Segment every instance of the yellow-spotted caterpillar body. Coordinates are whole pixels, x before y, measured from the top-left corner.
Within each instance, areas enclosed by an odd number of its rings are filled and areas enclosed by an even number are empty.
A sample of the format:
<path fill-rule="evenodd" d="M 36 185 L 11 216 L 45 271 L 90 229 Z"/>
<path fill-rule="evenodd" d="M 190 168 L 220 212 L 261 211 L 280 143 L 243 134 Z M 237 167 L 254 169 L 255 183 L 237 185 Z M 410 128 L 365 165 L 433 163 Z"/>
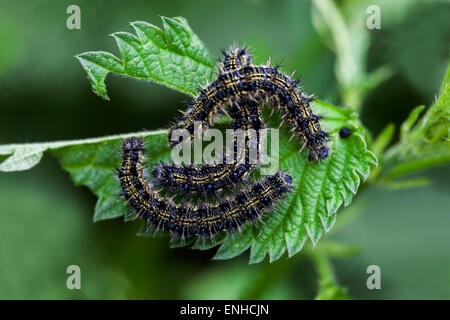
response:
<path fill-rule="evenodd" d="M 238 145 L 244 150 L 239 150 L 236 136 L 234 142 L 232 159 L 227 159 L 227 155 L 224 153 L 221 163 L 217 164 L 187 165 L 182 165 L 163 163 L 157 165 L 153 171 L 153 176 L 157 185 L 167 187 L 168 190 L 189 193 L 196 193 L 216 195 L 223 190 L 238 184 L 247 178 L 252 171 L 258 167 L 260 152 L 260 129 L 264 129 L 265 125 L 261 115 L 261 105 L 253 101 L 242 101 L 238 104 L 233 104 L 228 113 L 234 119 L 231 126 L 234 130 L 242 130 L 245 140 L 243 145 Z M 257 158 L 251 158 L 251 150 L 257 150 Z"/>
<path fill-rule="evenodd" d="M 234 142 L 234 149 L 233 162 L 227 161 L 225 154 L 220 164 L 186 165 L 180 165 L 164 163 L 157 165 L 153 172 L 156 185 L 167 187 L 168 190 L 189 193 L 216 194 L 229 187 L 238 184 L 247 178 L 248 176 L 258 165 L 258 161 L 250 161 L 250 151 L 252 147 L 256 150 L 260 151 L 260 143 L 259 130 L 266 128 L 262 116 L 262 105 L 254 100 L 242 99 L 239 102 L 231 104 L 228 113 L 233 120 L 231 127 L 235 130 L 243 130 L 247 134 L 243 152 L 238 152 L 236 138 Z M 247 50 L 239 48 L 235 48 L 227 52 L 223 51 L 225 57 L 221 64 L 221 71 L 227 71 L 237 69 L 251 64 L 251 57 Z"/>
<path fill-rule="evenodd" d="M 221 63 L 219 72 L 225 72 L 238 69 L 244 67 L 252 65 L 252 58 L 250 53 L 244 48 L 233 48 L 228 51 L 222 50 L 222 54 L 225 56 Z"/>
<path fill-rule="evenodd" d="M 228 106 L 243 99 L 253 100 L 267 103 L 280 111 L 284 122 L 290 127 L 294 135 L 298 137 L 309 150 L 309 160 L 325 159 L 330 154 L 326 139 L 328 134 L 320 128 L 320 117 L 314 114 L 310 106 L 311 98 L 302 93 L 298 87 L 299 80 L 294 80 L 279 71 L 278 67 L 266 66 L 252 66 L 250 54 L 244 49 L 240 52 L 237 48 L 229 55 L 231 60 L 227 62 L 227 55 L 222 65 L 222 70 L 214 81 L 207 85 L 190 105 L 189 109 L 169 130 L 169 142 L 172 147 L 181 141 L 172 141 L 172 133 L 178 129 L 186 129 L 193 138 L 195 123 L 201 123 L 203 129 L 209 128 L 212 120 Z"/>
<path fill-rule="evenodd" d="M 225 230 L 231 232 L 237 229 L 247 221 L 257 222 L 264 212 L 271 208 L 279 200 L 292 190 L 292 178 L 284 172 L 279 172 L 272 176 L 268 176 L 261 181 L 241 190 L 231 197 L 225 198 L 216 203 L 202 203 L 196 206 L 188 203 L 177 204 L 171 199 L 160 195 L 145 178 L 146 173 L 142 163 L 144 159 L 144 141 L 136 136 L 123 141 L 122 146 L 123 156 L 121 168 L 116 170 L 119 178 L 125 200 L 130 204 L 137 216 L 145 220 L 148 228 L 152 227 L 156 229 L 169 231 L 173 236 L 186 237 L 190 236 L 211 237 Z"/>

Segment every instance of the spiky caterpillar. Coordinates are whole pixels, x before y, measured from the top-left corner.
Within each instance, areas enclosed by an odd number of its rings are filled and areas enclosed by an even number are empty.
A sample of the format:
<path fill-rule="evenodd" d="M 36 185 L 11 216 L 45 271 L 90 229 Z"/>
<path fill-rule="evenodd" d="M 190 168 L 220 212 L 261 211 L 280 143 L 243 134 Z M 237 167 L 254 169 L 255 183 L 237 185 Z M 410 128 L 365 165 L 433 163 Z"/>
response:
<path fill-rule="evenodd" d="M 153 171 L 154 180 L 157 185 L 167 187 L 168 190 L 175 191 L 180 191 L 186 193 L 198 193 L 215 195 L 225 189 L 238 184 L 245 180 L 253 170 L 257 168 L 259 163 L 259 157 L 261 153 L 260 134 L 259 130 L 265 128 L 264 122 L 261 115 L 261 109 L 260 105 L 253 101 L 245 101 L 238 104 L 234 104 L 230 109 L 229 113 L 234 120 L 230 127 L 236 130 L 242 130 L 245 139 L 238 149 L 238 140 L 236 136 L 234 139 L 233 155 L 231 162 L 224 153 L 221 163 L 217 164 L 187 165 L 182 165 L 163 163 L 157 165 Z M 253 151 L 258 158 L 254 159 L 251 153 Z"/>
<path fill-rule="evenodd" d="M 175 129 L 187 129 L 193 138 L 194 130 L 194 125 L 197 121 L 202 124 L 202 129 L 209 128 L 212 120 L 229 105 L 244 99 L 266 102 L 280 111 L 284 122 L 290 127 L 294 135 L 298 137 L 309 150 L 309 160 L 325 159 L 328 155 L 329 151 L 326 139 L 327 133 L 321 129 L 319 122 L 320 117 L 314 114 L 310 106 L 312 99 L 303 94 L 297 86 L 300 80 L 294 80 L 279 71 L 278 67 L 264 66 L 253 66 L 248 52 L 244 50 L 241 59 L 231 58 L 232 62 L 224 65 L 235 65 L 239 68 L 227 70 L 222 63 L 222 70 L 214 81 L 204 88 L 192 103 L 187 112 L 169 130 L 169 142 L 172 147 L 181 141 L 172 141 L 172 135 Z"/>
<path fill-rule="evenodd" d="M 259 130 L 265 128 L 265 125 L 261 114 L 262 110 L 261 104 L 251 100 L 243 99 L 237 103 L 233 103 L 228 113 L 233 119 L 231 127 L 236 130 L 243 130 L 247 134 L 243 152 L 238 152 L 238 148 L 236 138 L 234 142 L 233 162 L 227 161 L 225 154 L 220 164 L 186 165 L 180 165 L 164 163 L 157 165 L 153 171 L 154 180 L 157 185 L 166 187 L 172 191 L 178 191 L 189 193 L 216 194 L 229 187 L 240 183 L 247 178 L 251 171 L 258 167 L 257 159 L 250 159 L 250 149 L 258 150 L 259 157 L 260 143 Z M 228 52 L 224 52 L 225 57 L 221 64 L 221 70 L 227 71 L 239 68 L 251 64 L 251 57 L 247 50 L 239 48 L 234 48 Z"/>
<path fill-rule="evenodd" d="M 246 221 L 258 221 L 265 212 L 292 190 L 292 178 L 284 172 L 279 172 L 272 176 L 267 177 L 261 181 L 236 193 L 233 197 L 225 198 L 218 203 L 202 203 L 197 206 L 186 203 L 177 204 L 172 200 L 158 194 L 144 177 L 145 171 L 142 165 L 144 148 L 144 144 L 141 138 L 133 137 L 123 141 L 122 146 L 123 153 L 122 166 L 117 171 L 125 200 L 130 204 L 136 214 L 145 220 L 148 227 L 169 231 L 174 236 L 186 237 L 190 236 L 211 237 L 225 230 L 230 232 L 240 228 Z"/>
<path fill-rule="evenodd" d="M 222 50 L 222 54 L 225 56 L 221 63 L 220 68 L 220 72 L 225 72 L 238 69 L 244 67 L 252 65 L 252 58 L 250 53 L 244 48 L 232 48 L 228 51 Z"/>

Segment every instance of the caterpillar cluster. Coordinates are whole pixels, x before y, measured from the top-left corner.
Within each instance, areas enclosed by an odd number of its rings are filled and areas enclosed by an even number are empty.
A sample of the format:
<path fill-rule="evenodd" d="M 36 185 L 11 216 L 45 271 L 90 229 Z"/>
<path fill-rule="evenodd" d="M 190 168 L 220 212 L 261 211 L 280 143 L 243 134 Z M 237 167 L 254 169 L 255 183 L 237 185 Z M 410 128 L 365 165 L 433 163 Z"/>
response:
<path fill-rule="evenodd" d="M 190 103 L 188 111 L 170 128 L 168 136 L 170 145 L 174 146 L 182 141 L 173 139 L 172 135 L 175 130 L 187 129 L 193 139 L 195 123 L 201 123 L 203 129 L 209 128 L 213 119 L 228 106 L 237 103 L 243 99 L 269 104 L 280 111 L 283 120 L 291 129 L 294 135 L 298 137 L 309 150 L 309 160 L 315 160 L 324 159 L 328 156 L 329 150 L 326 139 L 328 134 L 321 129 L 319 121 L 321 117 L 313 114 L 310 104 L 312 99 L 301 92 L 298 87 L 299 79 L 295 80 L 279 71 L 277 66 L 273 67 L 269 65 L 263 66 L 254 66 L 247 50 L 243 49 L 234 49 L 225 58 L 222 64 L 222 70 L 214 81 L 201 90 L 198 96 Z"/>
<path fill-rule="evenodd" d="M 233 105 L 228 112 L 233 119 L 231 126 L 234 130 L 240 130 L 246 134 L 244 143 L 238 145 L 237 137 L 234 138 L 232 159 L 231 163 L 227 163 L 227 155 L 224 153 L 221 164 L 185 165 L 181 165 L 164 163 L 158 164 L 152 173 L 157 185 L 164 186 L 169 190 L 187 193 L 199 193 L 203 194 L 216 195 L 223 190 L 240 183 L 246 179 L 252 171 L 258 167 L 259 157 L 250 159 L 250 150 L 256 150 L 260 155 L 260 129 L 264 129 L 265 125 L 261 115 L 261 106 L 254 101 L 242 101 L 241 103 Z"/>
<path fill-rule="evenodd" d="M 230 126 L 234 129 L 243 129 L 254 133 L 246 136 L 244 154 L 238 152 L 236 139 L 234 143 L 234 162 L 230 164 L 224 156 L 223 164 L 181 165 L 161 163 L 152 171 L 156 186 L 164 186 L 169 190 L 186 193 L 217 194 L 221 191 L 242 183 L 259 164 L 249 162 L 249 146 L 254 145 L 259 151 L 261 143 L 259 130 L 265 128 L 262 116 L 262 105 L 265 101 L 281 112 L 283 121 L 289 125 L 294 133 L 309 150 L 309 160 L 325 159 L 328 155 L 327 135 L 320 127 L 319 121 L 320 117 L 313 114 L 309 104 L 311 99 L 300 92 L 297 86 L 299 80 L 293 80 L 279 71 L 277 67 L 263 66 L 253 66 L 250 53 L 245 49 L 237 48 L 225 53 L 217 78 L 201 91 L 188 110 L 168 131 L 169 144 L 173 147 L 181 141 L 172 141 L 172 135 L 176 129 L 186 129 L 193 139 L 195 123 L 201 123 L 203 129 L 209 128 L 213 119 L 221 112 L 227 112 L 233 120 Z M 122 195 L 137 215 L 145 220 L 148 227 L 170 231 L 172 235 L 184 237 L 190 236 L 211 237 L 222 231 L 233 231 L 248 221 L 258 221 L 264 212 L 286 196 L 293 189 L 291 176 L 284 172 L 279 172 L 243 188 L 232 196 L 223 198 L 217 203 L 204 202 L 194 206 L 188 202 L 175 203 L 171 198 L 160 195 L 146 178 L 146 172 L 142 164 L 144 157 L 144 144 L 142 139 L 135 137 L 123 140 L 122 147 L 123 156 L 121 168 L 116 170 L 123 191 Z"/>
<path fill-rule="evenodd" d="M 235 130 L 242 130 L 249 134 L 244 143 L 243 152 L 239 152 L 236 139 L 234 142 L 233 159 L 233 163 L 228 163 L 225 154 L 220 164 L 191 165 L 183 166 L 165 163 L 159 165 L 153 170 L 153 175 L 157 185 L 166 187 L 172 191 L 177 191 L 187 193 L 199 193 L 216 195 L 224 189 L 240 183 L 245 180 L 248 176 L 259 164 L 255 161 L 250 161 L 250 150 L 255 149 L 260 151 L 260 143 L 259 130 L 266 128 L 262 116 L 262 105 L 252 99 L 242 98 L 238 102 L 232 103 L 228 111 L 233 120 L 231 127 Z M 220 72 L 226 72 L 250 65 L 252 61 L 251 56 L 247 50 L 240 48 L 234 48 L 228 52 L 222 51 L 224 58 L 220 67 Z M 207 118 L 208 123 L 207 128 L 213 119 L 212 115 Z M 197 107 L 203 107 L 199 103 Z"/>
<path fill-rule="evenodd" d="M 142 138 L 133 137 L 123 141 L 122 147 L 123 153 L 122 167 L 117 170 L 118 175 L 125 199 L 132 207 L 135 212 L 147 222 L 148 226 L 153 226 L 158 229 L 168 231 L 175 236 L 187 237 L 192 236 L 209 237 L 226 230 L 231 232 L 249 220 L 256 221 L 261 217 L 262 213 L 270 208 L 287 193 L 292 190 L 292 178 L 284 172 L 279 172 L 272 176 L 267 177 L 261 181 L 254 184 L 249 188 L 240 191 L 232 197 L 226 198 L 215 204 L 205 203 L 195 206 L 188 203 L 177 204 L 169 198 L 162 197 L 145 178 L 145 170 L 142 166 L 144 147 Z"/>

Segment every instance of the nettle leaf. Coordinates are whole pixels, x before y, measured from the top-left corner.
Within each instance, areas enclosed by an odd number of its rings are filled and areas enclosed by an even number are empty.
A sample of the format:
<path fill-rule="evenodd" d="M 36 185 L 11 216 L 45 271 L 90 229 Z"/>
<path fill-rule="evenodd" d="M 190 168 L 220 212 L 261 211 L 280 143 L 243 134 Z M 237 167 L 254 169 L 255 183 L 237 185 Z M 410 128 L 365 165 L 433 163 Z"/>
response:
<path fill-rule="evenodd" d="M 288 171 L 294 179 L 297 186 L 288 199 L 275 210 L 265 215 L 262 224 L 255 226 L 248 224 L 244 225 L 239 232 L 229 235 L 221 234 L 210 240 L 205 241 L 197 240 L 192 248 L 203 250 L 222 244 L 216 253 L 215 259 L 228 259 L 236 256 L 251 247 L 250 263 L 261 262 L 268 253 L 271 261 L 278 260 L 287 250 L 289 257 L 299 252 L 308 238 L 315 244 L 325 232 L 331 229 L 335 222 L 337 209 L 350 203 L 359 186 L 368 176 L 371 164 L 376 165 L 376 157 L 367 148 L 364 137 L 364 129 L 351 110 L 338 108 L 317 100 L 312 106 L 315 112 L 325 116 L 323 126 L 331 135 L 330 142 L 331 154 L 326 160 L 319 162 L 308 162 L 306 152 L 299 153 L 299 144 L 295 139 L 289 141 L 290 131 L 284 127 L 280 131 L 280 152 L 279 161 L 280 169 Z M 126 216 L 130 209 L 117 195 L 121 190 L 113 168 L 120 166 L 121 157 L 120 142 L 129 136 L 140 136 L 144 138 L 147 148 L 145 165 L 150 170 L 153 164 L 161 160 L 170 161 L 171 150 L 167 142 L 167 131 L 159 131 L 134 133 L 93 139 L 34 144 L 0 146 L 0 155 L 10 155 L 0 166 L 0 171 L 15 171 L 29 169 L 29 165 L 24 168 L 23 157 L 17 156 L 25 150 L 31 150 L 41 158 L 43 151 L 48 151 L 59 159 L 63 168 L 68 171 L 76 185 L 83 185 L 89 188 L 98 198 L 95 208 L 94 221 Z M 343 125 L 352 129 L 352 135 L 345 139 L 339 138 L 338 132 Z M 271 117 L 267 122 L 272 127 L 278 126 L 280 117 Z M 191 238 L 189 241 L 172 243 L 172 247 L 178 247 L 193 243 Z"/>
<path fill-rule="evenodd" d="M 91 83 L 93 91 L 105 99 L 109 99 L 107 93 L 105 82 L 105 77 L 110 73 L 128 76 L 133 78 L 151 80 L 162 85 L 193 95 L 197 93 L 199 87 L 214 76 L 214 63 L 209 53 L 198 37 L 191 29 L 185 19 L 180 17 L 170 18 L 162 17 L 163 30 L 149 23 L 141 21 L 132 22 L 131 24 L 137 35 L 126 32 L 117 32 L 112 34 L 119 48 L 121 59 L 108 52 L 100 51 L 86 52 L 76 56 L 86 72 Z"/>
<path fill-rule="evenodd" d="M 308 162 L 306 152 L 299 153 L 299 143 L 294 140 L 290 141 L 291 135 L 289 130 L 285 128 L 280 129 L 280 148 L 279 163 L 280 169 L 288 171 L 294 179 L 297 186 L 294 191 L 285 202 L 280 205 L 277 210 L 264 216 L 262 226 L 247 225 L 240 234 L 225 239 L 214 258 L 218 259 L 228 259 L 238 255 L 251 246 L 250 263 L 257 263 L 262 261 L 268 253 L 271 262 L 277 260 L 287 251 L 289 258 L 300 251 L 308 238 L 312 240 L 314 246 L 324 233 L 332 228 L 336 219 L 336 213 L 340 207 L 349 205 L 359 186 L 369 175 L 371 165 L 377 165 L 377 160 L 374 154 L 368 150 L 364 137 L 365 130 L 359 122 L 355 113 L 348 109 L 341 109 L 317 100 L 312 107 L 315 112 L 324 116 L 323 127 L 331 136 L 329 143 L 332 151 L 328 158 L 320 162 Z M 338 132 L 344 125 L 352 130 L 351 136 L 345 139 L 339 138 Z M 273 127 L 278 126 L 280 121 L 277 116 L 268 123 Z"/>
<path fill-rule="evenodd" d="M 41 161 L 43 153 L 47 148 L 45 144 L 25 144 L 23 145 L 17 145 L 13 146 L 9 145 L 0 146 L 0 159 L 7 158 L 0 165 L 0 171 L 6 172 L 15 171 L 22 171 L 27 170 L 33 167 Z"/>
<path fill-rule="evenodd" d="M 126 215 L 129 211 L 128 206 L 117 196 L 120 191 L 120 185 L 113 168 L 120 167 L 121 159 L 121 142 L 126 136 L 118 136 L 113 139 L 104 140 L 97 143 L 68 146 L 53 151 L 52 153 L 59 158 L 63 168 L 68 171 L 76 185 L 83 185 L 88 187 L 92 192 L 98 196 L 98 200 L 95 207 L 94 216 L 94 221 L 114 218 Z M 167 131 L 144 132 L 127 136 L 142 136 L 147 143 L 147 160 L 151 162 L 162 159 L 170 159 L 170 149 L 167 144 Z"/>
<path fill-rule="evenodd" d="M 325 161 L 308 162 L 306 151 L 299 152 L 300 144 L 295 138 L 291 141 L 290 131 L 284 127 L 280 130 L 279 157 L 279 169 L 288 171 L 295 180 L 296 188 L 290 196 L 272 212 L 265 214 L 262 223 L 257 226 L 247 224 L 230 236 L 224 233 L 205 241 L 193 239 L 171 242 L 172 248 L 191 244 L 194 249 L 205 250 L 220 245 L 214 259 L 230 259 L 251 248 L 250 263 L 261 262 L 268 254 L 271 262 L 279 259 L 286 251 L 290 257 L 300 251 L 309 237 L 314 245 L 325 232 L 331 229 L 336 219 L 336 213 L 342 205 L 348 206 L 361 183 L 368 177 L 371 165 L 376 165 L 378 159 L 367 148 L 365 137 L 367 133 L 352 110 L 339 108 L 316 100 L 312 105 L 314 112 L 324 116 L 323 127 L 330 135 L 331 154 Z M 211 78 L 215 72 L 210 55 L 182 18 L 169 19 L 163 17 L 164 31 L 144 22 L 133 23 L 138 37 L 125 33 L 114 34 L 121 52 L 122 61 L 107 53 L 87 53 L 77 56 L 87 72 L 95 92 L 106 97 L 104 78 L 108 72 L 124 74 L 134 78 L 146 78 L 192 95 L 196 93 L 196 84 L 202 75 Z M 127 222 L 131 218 L 127 204 L 117 196 L 121 189 L 113 169 L 120 166 L 121 158 L 120 141 L 133 135 L 143 137 L 147 147 L 145 164 L 150 171 L 156 161 L 170 161 L 171 150 L 167 143 L 167 131 L 161 130 L 120 135 L 83 140 L 0 146 L 0 171 L 12 171 L 27 170 L 39 162 L 44 152 L 48 151 L 59 159 L 63 168 L 69 172 L 75 184 L 87 186 L 98 198 L 95 208 L 94 222 L 123 216 Z M 266 113 L 264 117 L 270 127 L 275 128 L 281 123 L 278 114 L 270 118 Z M 347 139 L 340 138 L 338 132 L 344 125 L 353 131 Z M 144 230 L 139 235 L 149 235 Z M 155 66 L 156 70 L 148 67 Z"/>

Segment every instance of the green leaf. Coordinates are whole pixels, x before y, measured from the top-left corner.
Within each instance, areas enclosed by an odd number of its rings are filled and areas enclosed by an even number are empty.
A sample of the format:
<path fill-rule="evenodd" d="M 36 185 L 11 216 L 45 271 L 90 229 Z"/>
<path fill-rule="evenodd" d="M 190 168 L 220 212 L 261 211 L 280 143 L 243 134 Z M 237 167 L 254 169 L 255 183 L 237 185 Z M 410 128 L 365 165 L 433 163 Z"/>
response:
<path fill-rule="evenodd" d="M 410 154 L 405 158 L 401 158 L 398 162 L 383 178 L 383 180 L 388 180 L 409 174 L 444 163 L 450 162 L 450 143 L 444 142 L 438 145 L 432 145 L 424 146 L 419 150 L 421 151 L 414 154 Z"/>
<path fill-rule="evenodd" d="M 358 121 L 355 113 L 348 109 L 341 109 L 317 100 L 313 105 L 314 112 L 325 116 L 323 123 L 324 128 L 331 134 L 330 142 L 331 154 L 326 160 L 319 162 L 311 162 L 307 160 L 306 152 L 298 153 L 299 144 L 295 140 L 289 141 L 290 131 L 285 128 L 280 132 L 280 149 L 279 164 L 281 170 L 287 170 L 293 177 L 297 185 L 293 193 L 277 210 L 263 218 L 263 224 L 258 227 L 251 225 L 233 238 L 229 237 L 225 239 L 215 258 L 220 259 L 228 259 L 240 254 L 247 248 L 251 246 L 250 263 L 259 263 L 268 255 L 271 262 L 280 258 L 286 251 L 290 257 L 294 255 L 300 251 L 308 238 L 315 244 L 325 232 L 330 230 L 334 224 L 337 210 L 343 205 L 347 206 L 351 201 L 361 183 L 368 177 L 371 164 L 376 165 L 377 161 L 375 155 L 367 149 L 364 137 L 364 129 Z M 352 135 L 346 139 L 339 138 L 338 131 L 344 126 L 351 128 Z M 271 127 L 277 126 L 280 121 L 278 117 L 268 121 Z"/>
<path fill-rule="evenodd" d="M 25 145 L 19 145 L 15 147 L 7 146 L 0 146 L 0 155 L 9 157 L 0 164 L 0 171 L 6 172 L 13 171 L 20 171 L 27 170 L 35 166 L 41 159 L 46 148 L 44 145 L 38 144 L 35 145 L 31 144 Z"/>
<path fill-rule="evenodd" d="M 363 134 L 363 129 L 351 110 L 337 108 L 317 100 L 312 107 L 317 113 L 325 116 L 324 127 L 331 134 L 330 145 L 332 151 L 328 159 L 320 162 L 308 162 L 306 152 L 298 153 L 299 144 L 294 140 L 289 142 L 289 130 L 283 128 L 280 133 L 280 169 L 288 170 L 295 180 L 297 185 L 292 195 L 275 212 L 265 215 L 263 224 L 259 228 L 249 224 L 243 226 L 241 232 L 226 237 L 222 235 L 210 242 L 203 243 L 198 241 L 193 246 L 197 249 L 207 249 L 221 243 L 215 259 L 227 259 L 237 256 L 251 246 L 251 263 L 261 262 L 268 253 L 271 261 L 277 260 L 286 250 L 291 257 L 301 250 L 308 237 L 315 245 L 323 233 L 332 227 L 336 218 L 335 214 L 340 207 L 350 203 L 359 186 L 368 176 L 371 164 L 376 164 L 376 157 L 367 149 Z M 63 168 L 69 172 L 75 184 L 87 186 L 98 198 L 94 214 L 94 221 L 119 217 L 125 215 L 129 210 L 126 204 L 117 195 L 120 191 L 120 186 L 114 172 L 114 168 L 120 166 L 120 140 L 135 135 L 143 137 L 147 146 L 147 167 L 160 160 L 170 161 L 171 150 L 167 144 L 167 131 L 155 131 L 113 136 L 103 138 L 36 144 L 0 146 L 0 154 L 12 154 L 0 166 L 7 164 L 8 171 L 24 170 L 21 159 L 15 155 L 23 150 L 32 150 L 41 156 L 44 151 L 48 150 L 59 159 Z M 338 131 L 343 125 L 352 129 L 352 135 L 346 139 L 339 138 Z M 279 117 L 272 117 L 268 122 L 272 128 L 279 124 Z"/>
<path fill-rule="evenodd" d="M 377 160 L 374 154 L 368 150 L 365 138 L 366 132 L 352 110 L 335 107 L 320 101 L 315 101 L 312 106 L 314 112 L 324 116 L 323 127 L 330 135 L 331 154 L 325 161 L 308 162 L 306 149 L 300 153 L 300 143 L 295 139 L 291 140 L 290 130 L 283 127 L 280 131 L 280 148 L 279 163 L 280 169 L 288 171 L 294 179 L 296 187 L 293 193 L 274 211 L 265 215 L 262 223 L 257 226 L 247 224 L 232 235 L 223 234 L 205 242 L 197 240 L 192 246 L 196 249 L 208 249 L 221 243 L 215 259 L 230 259 L 251 248 L 250 263 L 261 262 L 268 254 L 270 261 L 278 260 L 286 251 L 290 257 L 300 251 L 309 237 L 314 245 L 325 232 L 331 229 L 336 219 L 336 213 L 340 207 L 349 205 L 360 185 L 369 175 L 371 165 L 376 165 Z M 103 52 L 82 54 L 78 57 L 87 71 L 95 91 L 106 96 L 104 78 L 109 71 L 137 78 L 145 77 L 191 94 L 196 92 L 194 85 L 202 74 L 212 77 L 214 71 L 210 56 L 200 41 L 192 32 L 184 19 L 178 18 L 173 19 L 163 18 L 164 31 L 144 22 L 133 23 L 137 36 L 126 33 L 114 33 L 123 60 Z M 120 186 L 113 169 L 120 166 L 120 141 L 135 134 L 144 138 L 147 148 L 145 165 L 150 169 L 154 163 L 161 160 L 170 161 L 171 150 L 168 145 L 166 131 L 154 131 L 120 135 L 94 139 L 45 143 L 0 146 L 0 171 L 26 170 L 37 164 L 45 151 L 49 151 L 60 160 L 62 167 L 69 172 L 75 184 L 87 186 L 98 198 L 95 208 L 94 221 L 125 216 L 126 222 L 132 219 L 127 204 L 116 195 L 120 192 Z M 267 112 L 264 116 L 269 126 L 275 129 L 281 121 L 279 115 L 269 118 Z M 352 130 L 350 137 L 343 139 L 337 134 L 344 125 Z M 184 242 L 173 241 L 172 246 L 176 247 L 191 243 L 192 238 Z M 140 235 L 148 235 L 145 230 L 141 230 Z M 158 66 L 165 68 L 162 72 Z"/>
<path fill-rule="evenodd" d="M 402 137 L 403 143 L 413 143 L 412 149 L 417 149 L 424 145 L 447 143 L 447 147 L 450 140 L 450 64 L 449 64 L 439 92 L 437 100 L 430 107 L 422 118 L 418 121 L 417 125 L 413 126 L 422 110 L 423 110 L 423 107 L 418 107 L 412 111 L 405 123 L 402 132 Z"/>
<path fill-rule="evenodd" d="M 383 157 L 390 166 L 381 179 L 384 184 L 389 183 L 391 179 L 418 171 L 427 168 L 441 164 L 450 162 L 450 65 L 448 67 L 437 99 L 419 120 L 419 117 L 425 108 L 421 106 L 415 108 L 401 126 L 401 138 L 399 143 L 390 148 Z M 402 185 L 395 183 L 398 186 Z"/>
<path fill-rule="evenodd" d="M 117 196 L 120 192 L 120 185 L 113 168 L 120 167 L 121 159 L 120 141 L 127 136 L 120 136 L 113 139 L 103 140 L 97 143 L 74 145 L 62 147 L 51 152 L 60 160 L 62 167 L 70 173 L 72 179 L 76 185 L 83 185 L 88 187 L 92 192 L 98 196 L 98 200 L 95 207 L 94 216 L 94 221 L 114 218 L 122 216 L 129 211 L 126 203 Z M 158 160 L 169 160 L 170 152 L 171 151 L 167 143 L 167 131 L 156 131 L 154 132 L 144 132 L 136 135 L 142 136 L 147 144 L 147 160 L 151 162 Z"/>
<path fill-rule="evenodd" d="M 72 179 L 76 185 L 85 185 L 98 196 L 94 214 L 94 221 L 118 217 L 124 215 L 128 210 L 125 204 L 116 197 L 120 187 L 113 171 L 115 167 L 120 166 L 120 143 L 122 139 L 133 136 L 143 136 L 147 141 L 151 140 L 151 145 L 159 150 L 153 154 L 159 158 L 166 152 L 170 155 L 170 150 L 167 144 L 167 131 L 154 131 L 111 136 L 100 138 L 43 143 L 21 144 L 4 145 L 0 146 L 0 155 L 8 156 L 0 165 L 0 171 L 6 172 L 27 170 L 38 164 L 46 150 L 59 158 L 63 168 L 69 171 Z"/>
<path fill-rule="evenodd" d="M 138 21 L 131 23 L 137 35 L 126 32 L 117 32 L 112 34 L 119 49 L 121 59 L 108 52 L 100 51 L 86 52 L 75 56 L 80 62 L 87 74 L 94 92 L 103 98 L 108 99 L 105 79 L 108 73 L 123 75 L 138 79 L 152 80 L 158 83 L 191 95 L 196 95 L 198 87 L 214 77 L 214 62 L 203 44 L 190 28 L 186 20 L 180 17 L 172 18 L 162 17 L 164 31 L 148 22 Z"/>

